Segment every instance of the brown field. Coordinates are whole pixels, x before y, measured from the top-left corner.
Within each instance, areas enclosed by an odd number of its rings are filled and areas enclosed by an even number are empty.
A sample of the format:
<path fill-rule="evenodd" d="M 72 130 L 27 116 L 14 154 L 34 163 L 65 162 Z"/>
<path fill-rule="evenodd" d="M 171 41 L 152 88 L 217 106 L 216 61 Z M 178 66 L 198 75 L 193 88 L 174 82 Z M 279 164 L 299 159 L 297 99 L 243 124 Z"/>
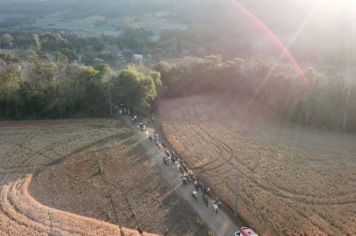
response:
<path fill-rule="evenodd" d="M 25 122 L 0 122 L 0 235 L 139 235 L 138 229 L 156 234 L 179 235 L 206 235 L 208 230 L 205 225 L 196 223 L 197 217 L 187 204 L 178 199 L 172 191 L 165 184 L 158 171 L 144 154 L 142 148 L 128 128 L 118 121 L 101 119 Z M 145 232 L 143 235 L 152 235 Z"/>
<path fill-rule="evenodd" d="M 160 105 L 160 117 L 163 130 L 169 141 L 201 178 L 212 186 L 213 190 L 233 209 L 235 205 L 236 168 L 239 172 L 240 186 L 240 203 L 239 214 L 262 235 L 356 235 L 356 135 L 298 127 L 284 121 L 262 106 L 244 100 L 228 97 L 221 98 L 217 96 L 197 96 L 162 101 Z"/>

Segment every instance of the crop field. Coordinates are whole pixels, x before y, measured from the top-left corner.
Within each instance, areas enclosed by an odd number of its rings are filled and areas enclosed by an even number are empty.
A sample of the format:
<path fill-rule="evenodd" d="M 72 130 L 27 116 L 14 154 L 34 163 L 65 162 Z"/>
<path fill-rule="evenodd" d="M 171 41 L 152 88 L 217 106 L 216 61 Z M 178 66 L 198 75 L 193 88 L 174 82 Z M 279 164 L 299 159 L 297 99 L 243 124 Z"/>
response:
<path fill-rule="evenodd" d="M 166 186 L 158 171 L 151 163 L 134 137 L 133 133 L 119 121 L 106 119 L 80 119 L 56 121 L 0 122 L 0 235 L 140 235 L 138 231 L 150 232 L 156 234 L 179 235 L 206 235 L 208 230 L 205 225 L 196 223 L 197 217 L 187 204 L 176 197 L 173 191 Z M 152 235 L 147 232 L 142 235 Z"/>
<path fill-rule="evenodd" d="M 287 123 L 265 107 L 247 100 L 210 95 L 212 96 L 198 96 L 165 100 L 160 103 L 159 113 L 164 133 L 170 143 L 185 160 L 195 173 L 211 186 L 214 192 L 234 210 L 236 205 L 236 186 L 239 181 L 239 213 L 247 223 L 262 235 L 356 235 L 356 135 L 308 128 Z"/>

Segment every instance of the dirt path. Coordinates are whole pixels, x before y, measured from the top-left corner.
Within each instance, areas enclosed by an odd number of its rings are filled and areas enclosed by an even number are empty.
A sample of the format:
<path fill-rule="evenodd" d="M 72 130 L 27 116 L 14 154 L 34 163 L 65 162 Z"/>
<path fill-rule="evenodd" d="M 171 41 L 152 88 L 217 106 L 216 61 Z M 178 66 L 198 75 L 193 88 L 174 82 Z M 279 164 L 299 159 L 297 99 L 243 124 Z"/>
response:
<path fill-rule="evenodd" d="M 167 182 L 167 183 L 177 194 L 179 196 L 190 204 L 192 208 L 201 218 L 217 235 L 226 236 L 234 235 L 238 228 L 243 226 L 242 222 L 235 223 L 230 217 L 230 216 L 221 209 L 220 208 L 218 214 L 215 214 L 211 206 L 213 200 L 209 198 L 209 206 L 207 209 L 200 195 L 199 198 L 198 203 L 194 201 L 191 195 L 193 189 L 192 185 L 185 186 L 181 184 L 179 172 L 173 164 L 165 166 L 162 160 L 163 155 L 164 155 L 163 151 L 159 151 L 152 142 L 149 141 L 147 136 L 143 133 L 138 131 L 138 129 L 132 126 L 132 124 L 129 119 L 125 116 L 124 120 L 132 129 L 137 134 L 138 140 L 146 151 L 148 156 L 150 157 L 153 163 L 157 166 L 160 171 L 162 176 Z"/>

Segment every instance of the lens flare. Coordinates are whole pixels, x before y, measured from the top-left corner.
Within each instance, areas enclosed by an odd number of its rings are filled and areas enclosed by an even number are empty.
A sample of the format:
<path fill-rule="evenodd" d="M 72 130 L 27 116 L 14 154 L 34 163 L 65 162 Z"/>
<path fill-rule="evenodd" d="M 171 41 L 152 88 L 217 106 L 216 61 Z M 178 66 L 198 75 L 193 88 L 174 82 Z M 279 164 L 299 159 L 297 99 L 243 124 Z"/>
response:
<path fill-rule="evenodd" d="M 273 32 L 269 27 L 250 11 L 245 7 L 237 0 L 232 0 L 232 3 L 251 21 L 255 26 L 257 28 L 268 35 L 276 48 L 278 48 L 281 52 L 281 56 L 286 58 L 290 64 L 291 64 L 296 74 L 303 82 L 305 86 L 309 86 L 309 82 L 304 73 L 301 67 L 298 62 L 289 50 L 282 42 Z"/>

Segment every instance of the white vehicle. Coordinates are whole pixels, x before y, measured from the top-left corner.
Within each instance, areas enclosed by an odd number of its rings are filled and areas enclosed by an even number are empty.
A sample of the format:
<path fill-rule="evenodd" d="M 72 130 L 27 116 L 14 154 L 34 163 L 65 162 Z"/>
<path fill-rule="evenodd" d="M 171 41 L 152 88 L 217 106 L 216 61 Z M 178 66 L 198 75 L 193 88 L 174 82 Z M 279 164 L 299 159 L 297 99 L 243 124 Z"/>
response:
<path fill-rule="evenodd" d="M 251 228 L 245 227 L 241 227 L 240 230 L 234 233 L 234 236 L 258 236 L 258 234 L 254 232 Z"/>

